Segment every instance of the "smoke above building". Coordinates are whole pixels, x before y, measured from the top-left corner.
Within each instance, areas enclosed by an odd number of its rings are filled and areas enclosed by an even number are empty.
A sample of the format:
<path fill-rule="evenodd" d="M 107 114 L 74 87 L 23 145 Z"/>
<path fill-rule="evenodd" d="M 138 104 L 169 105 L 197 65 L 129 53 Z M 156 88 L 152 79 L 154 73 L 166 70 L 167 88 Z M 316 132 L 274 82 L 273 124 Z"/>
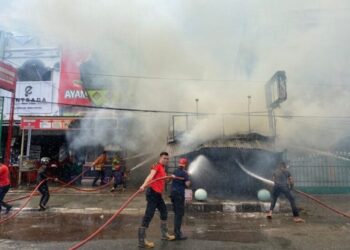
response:
<path fill-rule="evenodd" d="M 222 132 L 222 126 L 218 125 L 222 120 L 221 113 L 232 113 L 224 118 L 226 135 L 248 131 L 247 113 L 247 95 L 251 96 L 251 126 L 253 131 L 263 134 L 269 134 L 266 113 L 253 113 L 266 111 L 264 85 L 278 69 L 287 73 L 288 100 L 276 110 L 277 136 L 281 145 L 296 144 L 326 149 L 348 133 L 348 117 L 349 105 L 348 65 L 350 56 L 348 24 L 350 17 L 350 4 L 347 0 L 329 1 L 324 0 L 300 1 L 248 1 L 241 0 L 229 1 L 161 1 L 157 0 L 137 1 L 82 1 L 57 1 L 21 0 L 1 3 L 0 19 L 1 29 L 14 30 L 41 37 L 43 45 L 53 43 L 76 50 L 82 49 L 92 51 L 98 59 L 98 69 L 86 63 L 85 68 L 90 70 L 93 83 L 107 88 L 113 95 L 104 106 L 123 108 L 196 112 L 196 98 L 199 112 L 217 114 L 200 120 L 190 128 L 191 133 L 186 136 L 186 143 L 191 144 L 220 136 Z M 158 149 L 165 145 L 169 123 L 169 115 L 146 113 L 122 113 L 114 111 L 93 111 L 92 117 L 109 116 L 120 116 L 125 123 L 131 118 L 135 121 L 124 137 L 117 133 L 115 140 L 128 141 L 130 147 L 143 148 L 152 145 Z M 98 138 L 106 138 L 102 123 L 100 128 Z M 91 87 L 89 80 L 85 87 Z"/>

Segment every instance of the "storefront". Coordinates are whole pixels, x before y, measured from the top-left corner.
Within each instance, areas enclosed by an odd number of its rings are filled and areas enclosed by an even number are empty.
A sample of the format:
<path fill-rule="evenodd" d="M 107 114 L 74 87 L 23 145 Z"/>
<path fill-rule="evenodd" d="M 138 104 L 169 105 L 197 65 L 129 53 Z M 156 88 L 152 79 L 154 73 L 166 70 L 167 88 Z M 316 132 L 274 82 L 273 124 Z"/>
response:
<path fill-rule="evenodd" d="M 110 146 L 94 145 L 85 145 L 78 148 L 72 147 L 70 138 L 81 130 L 80 124 L 84 117 L 60 117 L 26 116 L 21 118 L 21 122 L 20 126 L 21 132 L 20 146 L 17 164 L 12 165 L 18 168 L 18 184 L 23 183 L 30 183 L 35 181 L 36 173 L 37 169 L 40 165 L 40 159 L 43 157 L 48 157 L 51 159 L 50 164 L 50 174 L 64 181 L 69 181 L 71 178 L 80 174 L 84 171 L 84 178 L 90 178 L 93 174 L 90 169 L 91 164 L 102 151 L 106 149 L 109 160 L 106 167 L 106 177 L 110 176 L 112 159 L 117 156 L 121 158 L 126 157 L 126 152 L 117 145 Z M 107 119 L 112 124 L 117 121 Z M 84 128 L 85 130 L 90 128 Z"/>

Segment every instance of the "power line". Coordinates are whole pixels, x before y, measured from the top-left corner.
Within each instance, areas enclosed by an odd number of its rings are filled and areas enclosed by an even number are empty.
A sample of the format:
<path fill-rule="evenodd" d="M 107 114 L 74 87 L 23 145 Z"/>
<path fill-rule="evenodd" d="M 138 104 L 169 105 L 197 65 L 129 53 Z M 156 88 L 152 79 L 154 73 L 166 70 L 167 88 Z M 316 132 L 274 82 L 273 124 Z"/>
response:
<path fill-rule="evenodd" d="M 266 83 L 269 81 L 267 80 L 248 80 L 226 79 L 211 79 L 193 78 L 189 78 L 167 77 L 156 76 L 134 75 L 126 75 L 106 73 L 87 73 L 81 74 L 80 72 L 66 71 L 60 71 L 60 74 L 70 74 L 77 75 L 81 76 L 81 75 L 93 77 L 99 77 L 122 78 L 136 79 L 151 80 L 157 80 L 178 81 L 182 81 L 205 82 L 212 82 L 235 83 L 245 83 L 249 84 Z M 298 80 L 296 84 L 291 84 L 291 86 L 306 85 L 310 85 L 326 87 L 331 86 L 346 87 L 350 88 L 350 84 L 343 83 L 345 84 L 327 83 L 318 83 L 307 81 L 303 82 Z M 7 59 L 5 60 L 18 67 L 19 69 L 20 65 L 14 62 Z"/>
<path fill-rule="evenodd" d="M 44 104 L 53 104 L 63 106 L 67 106 L 80 108 L 87 109 L 106 110 L 110 110 L 128 112 L 151 113 L 169 114 L 184 115 L 197 115 L 197 113 L 195 112 L 182 111 L 172 110 L 161 110 L 149 109 L 127 108 L 112 107 L 104 106 L 99 106 L 87 105 L 73 104 L 54 102 L 48 102 L 48 101 Z M 338 119 L 336 120 L 345 119 L 350 119 L 350 116 L 334 116 L 312 115 L 275 115 L 276 118 L 285 119 L 299 118 L 314 119 Z M 226 116 L 248 116 L 248 112 L 236 113 L 228 112 L 222 113 L 206 112 L 198 113 L 198 115 L 203 116 L 228 115 Z M 263 111 L 256 111 L 254 112 L 250 112 L 251 116 L 258 117 L 268 117 L 267 112 Z M 13 97 L 4 96 L 0 96 L 6 99 L 10 99 Z M 40 102 L 35 102 L 38 103 Z"/>

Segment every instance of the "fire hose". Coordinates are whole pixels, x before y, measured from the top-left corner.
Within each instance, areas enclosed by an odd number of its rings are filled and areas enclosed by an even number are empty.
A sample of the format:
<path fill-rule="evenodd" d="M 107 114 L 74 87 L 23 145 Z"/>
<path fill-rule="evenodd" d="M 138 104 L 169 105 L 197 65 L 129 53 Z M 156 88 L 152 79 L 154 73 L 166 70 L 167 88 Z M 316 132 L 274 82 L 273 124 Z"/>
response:
<path fill-rule="evenodd" d="M 50 192 L 58 192 L 64 188 L 71 185 L 73 183 L 85 173 L 90 169 L 88 169 L 84 171 L 79 175 L 77 176 L 67 183 L 66 183 L 62 186 L 56 189 L 54 189 Z M 15 198 L 5 201 L 6 203 L 11 202 L 27 198 L 31 195 L 26 195 L 24 196 L 23 196 Z M 37 193 L 36 191 L 35 195 L 39 195 L 38 191 Z M 52 179 L 54 179 L 53 177 Z"/>
<path fill-rule="evenodd" d="M 84 239 L 69 249 L 70 250 L 75 250 L 79 248 L 95 237 L 106 227 L 129 205 L 129 203 L 140 193 L 144 191 L 140 189 L 137 191 L 126 200 L 118 210 L 101 226 L 94 232 Z M 174 178 L 178 179 L 182 179 L 184 178 L 169 176 L 165 176 L 167 177 L 158 178 L 150 181 L 146 186 L 147 187 L 151 184 L 157 181 L 161 180 L 170 179 L 174 179 Z"/>
<path fill-rule="evenodd" d="M 75 181 L 87 171 L 89 170 L 86 170 L 67 183 L 64 182 L 60 180 L 58 180 L 56 181 L 62 184 L 64 184 L 60 187 L 52 190 L 51 193 L 56 193 L 67 187 L 78 191 L 87 192 L 92 192 L 100 190 L 110 185 L 113 179 L 111 180 L 107 183 L 96 188 L 92 189 L 84 189 L 72 186 L 71 184 Z M 27 198 L 30 196 L 28 195 L 24 196 L 23 196 L 8 200 L 5 202 L 11 202 Z M 33 195 L 39 195 L 39 193 L 37 192 Z M 51 178 L 54 179 L 56 178 Z"/>
<path fill-rule="evenodd" d="M 87 189 L 79 188 L 74 186 L 66 185 L 67 183 L 64 182 L 60 180 L 58 180 L 56 181 L 62 184 L 65 184 L 61 187 L 65 187 L 71 188 L 78 191 L 87 192 L 92 192 L 97 191 L 101 189 L 103 189 L 111 184 L 113 180 L 113 177 L 109 182 L 94 189 Z M 58 191 L 57 189 L 56 192 Z M 61 189 L 63 188 L 59 188 Z"/>
<path fill-rule="evenodd" d="M 295 189 L 293 190 L 297 193 L 298 193 L 303 196 L 309 198 L 309 199 L 314 201 L 324 207 L 334 212 L 347 218 L 350 218 L 350 215 L 346 213 L 335 208 L 329 206 L 320 200 L 313 196 L 299 190 Z"/>
<path fill-rule="evenodd" d="M 43 180 L 42 180 L 35 188 L 31 193 L 26 201 L 17 211 L 13 213 L 1 220 L 0 219 L 0 224 L 1 224 L 18 215 L 29 202 L 33 196 L 34 196 L 41 185 L 46 181 L 53 178 L 47 178 Z"/>
<path fill-rule="evenodd" d="M 111 182 L 111 181 L 106 184 L 99 187 L 95 189 L 83 189 L 71 186 L 71 184 L 77 180 L 79 178 L 85 173 L 90 170 L 88 169 L 87 169 L 81 173 L 81 174 L 77 176 L 69 182 L 67 183 L 60 181 L 59 182 L 64 185 L 59 188 L 55 189 L 52 190 L 51 193 L 55 193 L 60 191 L 64 188 L 68 186 L 73 189 L 84 192 L 93 192 L 104 188 L 108 186 Z M 154 157 L 150 157 L 138 164 L 133 168 L 130 170 L 133 171 L 141 166 L 145 163 L 151 160 Z M 9 203 L 15 201 L 28 198 L 29 196 L 30 195 L 27 195 L 23 196 L 15 198 L 8 200 L 4 201 Z M 140 157 L 146 155 L 150 155 L 147 153 L 145 154 L 141 154 L 125 159 L 132 159 L 138 157 Z M 39 193 L 34 194 L 37 195 L 39 195 Z"/>
<path fill-rule="evenodd" d="M 335 208 L 331 207 L 315 197 L 311 195 L 294 188 L 293 190 L 297 193 L 317 203 L 323 207 L 326 208 L 335 213 L 343 216 L 347 218 L 350 218 L 350 215 L 346 213 Z M 270 180 L 266 179 L 246 169 L 242 164 L 237 161 L 236 162 L 241 169 L 247 174 L 252 177 L 261 181 L 271 186 L 272 185 L 273 186 L 274 184 L 275 183 Z"/>

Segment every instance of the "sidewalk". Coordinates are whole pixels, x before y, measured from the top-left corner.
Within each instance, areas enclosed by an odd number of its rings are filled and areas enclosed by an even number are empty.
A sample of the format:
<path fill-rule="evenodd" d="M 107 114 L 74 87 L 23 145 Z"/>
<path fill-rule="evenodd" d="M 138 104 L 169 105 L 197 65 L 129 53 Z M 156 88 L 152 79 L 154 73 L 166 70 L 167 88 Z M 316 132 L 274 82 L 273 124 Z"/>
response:
<path fill-rule="evenodd" d="M 103 189 L 91 192 L 85 192 L 67 188 L 59 192 L 51 192 L 51 196 L 48 205 L 49 210 L 53 212 L 72 213 L 85 213 L 89 214 L 98 213 L 110 214 L 115 212 L 137 189 L 133 188 L 132 189 L 128 188 L 125 192 L 118 191 L 110 192 L 110 186 Z M 193 201 L 186 203 L 186 210 L 189 212 L 259 212 L 264 211 L 269 205 L 269 203 L 263 203 L 256 200 L 242 200 L 238 201 L 210 199 L 204 202 Z M 134 199 L 124 211 L 123 213 L 129 213 L 138 214 L 143 213 L 146 206 L 146 202 L 144 193 L 141 193 Z M 23 196 L 29 194 L 35 187 L 31 187 L 25 186 L 18 189 L 11 189 L 7 195 L 5 200 Z M 38 207 L 40 196 L 34 196 L 23 211 L 34 211 L 38 209 Z M 22 205 L 26 199 L 21 200 L 10 203 L 14 205 L 14 210 Z M 166 194 L 164 198 L 170 212 L 172 208 L 170 199 Z M 88 189 L 92 189 L 88 182 L 78 188 Z M 56 186 L 50 185 L 50 190 L 56 189 Z M 279 206 L 277 206 L 278 211 Z"/>
<path fill-rule="evenodd" d="M 79 191 L 69 188 L 67 188 L 57 193 L 51 192 L 51 196 L 48 205 L 49 211 L 53 212 L 66 213 L 103 214 L 110 214 L 115 212 L 137 189 L 133 188 L 129 188 L 124 192 L 118 191 L 110 192 L 110 186 L 101 190 L 90 192 L 85 192 Z M 248 200 L 239 199 L 231 200 L 214 199 L 209 197 L 208 201 L 200 202 L 194 200 L 186 204 L 186 212 L 203 212 L 207 213 L 212 212 L 237 213 L 266 212 L 269 208 L 270 202 L 261 202 L 252 199 Z M 344 211 L 350 213 L 349 201 L 350 195 L 322 195 L 318 197 L 329 205 Z M 301 209 L 303 213 L 321 214 L 328 213 L 333 214 L 315 203 L 300 196 L 296 196 L 297 200 L 297 204 Z M 146 202 L 144 192 L 135 197 L 135 198 L 123 212 L 125 214 L 143 214 L 146 206 Z M 19 189 L 11 189 L 4 199 L 7 200 L 29 194 L 34 187 L 29 187 L 25 186 Z M 290 205 L 285 199 L 279 199 L 274 212 L 290 213 Z M 34 196 L 23 211 L 37 211 L 40 196 Z M 18 209 L 27 199 L 13 202 L 14 210 Z M 170 199 L 166 194 L 164 198 L 170 212 L 172 208 Z M 85 183 L 78 188 L 91 189 L 90 183 Z M 56 189 L 53 185 L 49 185 L 51 190 Z"/>

